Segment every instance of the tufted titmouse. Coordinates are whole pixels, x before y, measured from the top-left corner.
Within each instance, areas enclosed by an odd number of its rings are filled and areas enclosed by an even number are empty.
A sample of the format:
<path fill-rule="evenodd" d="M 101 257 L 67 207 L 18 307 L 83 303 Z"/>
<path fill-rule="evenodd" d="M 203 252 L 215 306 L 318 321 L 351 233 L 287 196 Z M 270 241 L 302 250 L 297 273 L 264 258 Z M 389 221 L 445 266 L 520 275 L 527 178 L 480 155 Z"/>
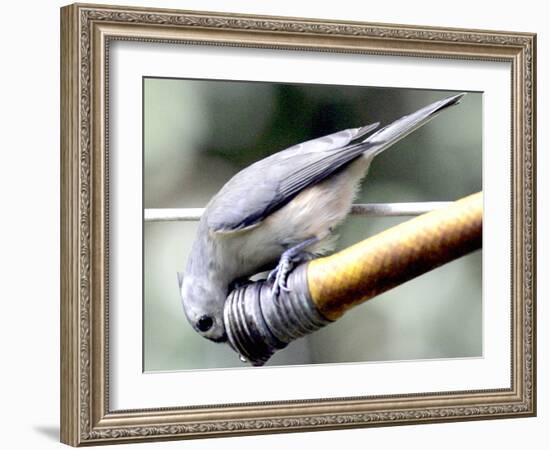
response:
<path fill-rule="evenodd" d="M 204 337 L 216 342 L 227 340 L 223 322 L 223 305 L 233 283 L 278 265 L 269 273 L 275 299 L 279 289 L 286 289 L 286 278 L 296 264 L 332 249 L 334 240 L 332 230 L 343 221 L 349 212 L 359 184 L 374 157 L 430 120 L 448 106 L 458 104 L 465 94 L 459 94 L 431 104 L 394 122 L 374 133 L 379 123 L 345 130 L 293 146 L 259 161 L 242 170 L 226 183 L 207 205 L 200 221 L 197 235 L 184 272 L 178 274 L 181 298 L 185 314 L 194 329 Z"/>

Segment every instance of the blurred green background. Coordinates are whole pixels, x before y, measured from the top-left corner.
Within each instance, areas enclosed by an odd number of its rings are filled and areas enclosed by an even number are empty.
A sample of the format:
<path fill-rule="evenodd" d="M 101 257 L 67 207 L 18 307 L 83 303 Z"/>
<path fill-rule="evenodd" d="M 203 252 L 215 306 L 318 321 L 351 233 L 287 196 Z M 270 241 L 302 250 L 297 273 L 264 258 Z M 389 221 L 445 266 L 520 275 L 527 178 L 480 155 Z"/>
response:
<path fill-rule="evenodd" d="M 456 93 L 446 91 L 297 84 L 144 78 L 144 208 L 203 207 L 231 176 L 252 162 L 297 143 L 340 130 L 379 121 L 384 125 L 431 102 Z M 482 356 L 482 300 L 481 255 L 478 251 L 398 287 L 358 307 L 338 321 L 277 353 L 267 365 L 274 365 L 471 357 Z M 356 203 L 454 200 L 482 189 L 482 93 L 468 93 L 460 105 L 446 111 L 374 160 Z M 194 332 L 183 314 L 175 272 L 183 270 L 198 224 L 191 222 L 144 223 L 144 312 L 144 371 L 159 371 L 210 368 L 243 367 L 236 354 L 228 346 L 207 341 Z M 349 217 L 339 231 L 339 248 L 345 247 L 406 219 Z"/>

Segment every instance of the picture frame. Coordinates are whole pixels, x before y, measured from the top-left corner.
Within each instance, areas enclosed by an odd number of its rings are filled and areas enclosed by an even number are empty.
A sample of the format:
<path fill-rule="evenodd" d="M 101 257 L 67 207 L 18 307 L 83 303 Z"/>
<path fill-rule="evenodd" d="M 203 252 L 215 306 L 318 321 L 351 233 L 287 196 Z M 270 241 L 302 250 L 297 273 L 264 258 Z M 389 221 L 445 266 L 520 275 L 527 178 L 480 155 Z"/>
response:
<path fill-rule="evenodd" d="M 360 427 L 535 416 L 536 409 L 536 35 L 528 33 L 441 28 L 218 13 L 78 4 L 61 8 L 61 441 L 74 446 L 158 440 L 336 429 Z M 109 188 L 113 181 L 110 163 L 109 140 L 112 133 L 109 110 L 111 45 L 120 41 L 166 45 L 203 45 L 224 48 L 245 48 L 299 52 L 407 57 L 419 60 L 456 60 L 473 64 L 477 61 L 503 62 L 510 65 L 510 134 L 510 184 L 510 297 L 507 301 L 510 317 L 509 387 L 443 391 L 431 390 L 385 395 L 363 395 L 327 398 L 293 398 L 282 401 L 235 402 L 201 405 L 183 404 L 134 409 L 115 409 L 111 408 L 113 356 L 110 352 L 113 313 L 109 303 L 109 288 L 116 274 L 111 273 L 109 263 L 113 246 L 109 234 L 110 201 Z"/>

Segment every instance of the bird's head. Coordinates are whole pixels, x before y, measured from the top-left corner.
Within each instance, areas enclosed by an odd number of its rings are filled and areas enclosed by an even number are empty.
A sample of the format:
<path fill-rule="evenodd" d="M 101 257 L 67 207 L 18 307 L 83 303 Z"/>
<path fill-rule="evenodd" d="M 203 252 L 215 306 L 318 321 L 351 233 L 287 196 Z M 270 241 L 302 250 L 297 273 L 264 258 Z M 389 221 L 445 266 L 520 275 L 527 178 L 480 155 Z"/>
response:
<path fill-rule="evenodd" d="M 178 279 L 182 304 L 186 316 L 189 322 L 196 332 L 208 339 L 215 342 L 223 342 L 227 341 L 227 337 L 223 320 L 223 309 L 226 298 L 226 292 L 221 287 L 195 276 L 186 276 L 182 273 L 178 273 Z"/>

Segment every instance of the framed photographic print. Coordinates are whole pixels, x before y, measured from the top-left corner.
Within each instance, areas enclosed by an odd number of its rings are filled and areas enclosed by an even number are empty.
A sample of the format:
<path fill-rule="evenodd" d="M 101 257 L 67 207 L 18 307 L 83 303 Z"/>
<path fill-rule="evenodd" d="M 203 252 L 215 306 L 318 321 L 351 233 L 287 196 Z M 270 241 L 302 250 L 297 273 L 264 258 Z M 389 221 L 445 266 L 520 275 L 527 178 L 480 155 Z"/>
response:
<path fill-rule="evenodd" d="M 363 23 L 75 4 L 61 9 L 61 169 L 62 183 L 61 314 L 61 441 L 71 445 L 98 444 L 526 416 L 536 414 L 535 343 L 535 135 L 536 38 L 535 34 Z"/>

